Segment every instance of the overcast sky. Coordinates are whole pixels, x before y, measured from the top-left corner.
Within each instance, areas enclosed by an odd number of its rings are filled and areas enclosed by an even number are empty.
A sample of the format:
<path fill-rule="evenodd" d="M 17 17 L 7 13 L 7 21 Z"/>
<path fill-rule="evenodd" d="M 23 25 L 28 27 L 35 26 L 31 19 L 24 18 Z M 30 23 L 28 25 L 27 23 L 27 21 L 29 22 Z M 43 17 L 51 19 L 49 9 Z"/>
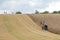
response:
<path fill-rule="evenodd" d="M 50 11 L 51 12 L 56 10 L 56 11 L 60 10 L 60 0 L 0 0 L 0 13 L 3 13 L 4 11 L 4 10 L 8 12 L 9 13 L 13 12 L 20 11 L 24 13 L 34 13 L 35 11 L 36 10 L 41 11 L 39 12 L 43 11 L 47 10 L 45 11 Z"/>

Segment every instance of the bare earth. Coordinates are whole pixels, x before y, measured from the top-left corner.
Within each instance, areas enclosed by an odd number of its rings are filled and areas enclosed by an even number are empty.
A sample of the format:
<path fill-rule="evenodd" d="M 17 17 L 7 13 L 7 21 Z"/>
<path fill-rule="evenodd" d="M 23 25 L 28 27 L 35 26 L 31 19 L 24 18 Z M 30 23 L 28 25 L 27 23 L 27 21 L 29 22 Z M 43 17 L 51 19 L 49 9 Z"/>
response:
<path fill-rule="evenodd" d="M 41 21 L 45 21 L 43 22 L 48 25 L 48 30 L 54 33 L 60 34 L 60 14 L 31 14 L 29 15 L 34 21 L 35 22 L 39 25 L 40 25 Z"/>
<path fill-rule="evenodd" d="M 47 16 L 44 15 L 46 17 L 43 17 L 42 15 L 35 15 L 32 17 L 34 19 L 34 21 L 28 15 L 24 15 L 24 14 L 15 14 L 15 15 L 12 15 L 11 14 L 9 15 L 9 14 L 4 14 L 4 15 L 3 14 L 0 14 L 0 40 L 60 40 L 60 35 L 56 34 L 41 29 L 40 25 L 38 25 L 41 20 L 45 20 L 46 24 L 48 24 L 49 27 L 49 30 L 51 30 L 51 31 L 59 31 L 59 24 L 60 24 L 60 22 L 58 22 L 59 21 L 59 18 L 60 18 L 59 15 L 54 15 L 54 16 L 53 15 L 47 15 Z M 42 19 L 42 17 L 44 18 Z M 40 16 L 38 17 L 38 16 Z M 53 18 L 55 18 L 53 19 Z M 55 20 L 55 19 L 57 19 Z M 49 23 L 49 22 L 51 22 Z M 54 23 L 56 23 L 54 24 Z M 57 16 L 57 17 L 56 17 Z M 49 19 L 48 18 L 49 18 Z M 46 20 L 45 19 L 46 19 Z M 58 26 L 57 26 L 58 25 Z"/>

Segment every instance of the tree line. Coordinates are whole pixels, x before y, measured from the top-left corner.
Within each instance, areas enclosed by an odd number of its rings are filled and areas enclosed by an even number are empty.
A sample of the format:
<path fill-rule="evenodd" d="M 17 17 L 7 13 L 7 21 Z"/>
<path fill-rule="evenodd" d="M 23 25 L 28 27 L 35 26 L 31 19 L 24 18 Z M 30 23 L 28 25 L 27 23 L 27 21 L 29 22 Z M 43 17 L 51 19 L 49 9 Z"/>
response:
<path fill-rule="evenodd" d="M 51 12 L 48 11 L 40 12 L 36 10 L 35 13 L 36 14 L 49 14 Z M 60 11 L 54 11 L 50 14 L 60 14 Z"/>
<path fill-rule="evenodd" d="M 48 11 L 40 12 L 36 10 L 35 9 L 35 14 L 49 14 L 51 12 Z M 54 11 L 50 14 L 60 14 L 60 11 Z M 22 12 L 18 11 L 17 10 L 16 14 L 22 14 Z"/>

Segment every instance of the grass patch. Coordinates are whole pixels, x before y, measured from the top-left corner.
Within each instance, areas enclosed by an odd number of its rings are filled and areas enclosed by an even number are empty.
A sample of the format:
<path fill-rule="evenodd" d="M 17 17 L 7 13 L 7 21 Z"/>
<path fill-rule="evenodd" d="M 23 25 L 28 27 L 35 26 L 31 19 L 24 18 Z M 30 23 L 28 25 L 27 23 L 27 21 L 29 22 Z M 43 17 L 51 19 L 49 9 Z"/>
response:
<path fill-rule="evenodd" d="M 21 34 L 15 31 L 15 33 L 13 27 L 10 23 L 7 15 L 4 15 L 4 16 L 3 20 L 5 25 L 6 26 L 9 33 L 14 36 L 20 40 L 25 40 L 24 36 Z"/>

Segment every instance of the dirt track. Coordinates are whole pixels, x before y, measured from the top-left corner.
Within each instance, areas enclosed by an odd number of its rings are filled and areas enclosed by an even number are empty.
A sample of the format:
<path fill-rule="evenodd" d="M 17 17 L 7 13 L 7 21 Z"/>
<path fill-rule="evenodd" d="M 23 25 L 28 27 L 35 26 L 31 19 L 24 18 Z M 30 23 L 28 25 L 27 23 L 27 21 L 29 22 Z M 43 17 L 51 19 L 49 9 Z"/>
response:
<path fill-rule="evenodd" d="M 19 15 L 13 15 L 3 14 L 5 15 L 0 15 L 0 40 L 60 40 L 60 35 L 59 35 L 52 33 L 51 33 L 47 31 L 42 30 L 40 26 L 35 23 L 29 16 L 21 14 Z"/>

